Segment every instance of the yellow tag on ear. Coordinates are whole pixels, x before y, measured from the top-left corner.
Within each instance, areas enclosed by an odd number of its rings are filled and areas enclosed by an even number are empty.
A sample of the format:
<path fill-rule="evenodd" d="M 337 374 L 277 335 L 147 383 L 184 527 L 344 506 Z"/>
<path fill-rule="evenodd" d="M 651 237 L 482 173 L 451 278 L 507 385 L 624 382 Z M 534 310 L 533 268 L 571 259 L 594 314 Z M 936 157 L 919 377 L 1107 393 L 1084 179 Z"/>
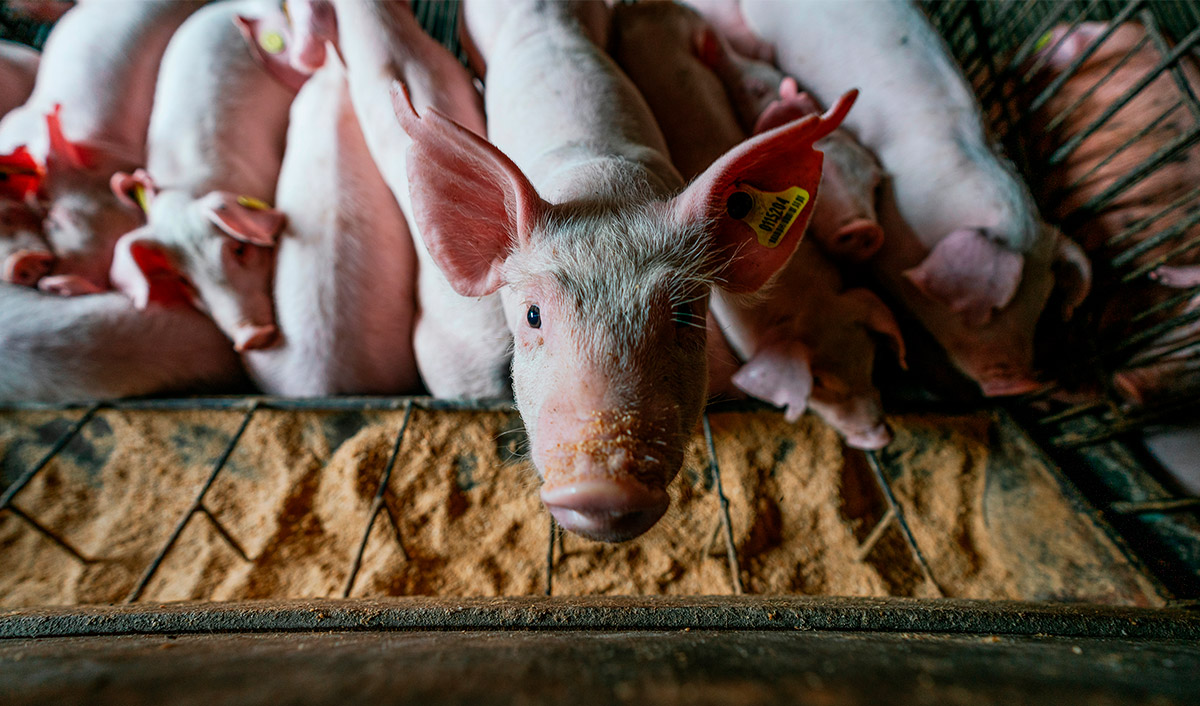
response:
<path fill-rule="evenodd" d="M 134 199 L 144 213 L 148 213 L 148 203 L 145 185 L 138 184 L 133 187 L 133 195 Z"/>
<path fill-rule="evenodd" d="M 242 195 L 237 198 L 237 203 L 244 207 L 256 210 L 266 210 L 270 208 L 268 204 L 260 200 L 253 197 Z"/>
<path fill-rule="evenodd" d="M 730 216 L 745 223 L 755 230 L 760 245 L 769 248 L 776 248 L 810 200 L 810 193 L 800 187 L 792 187 L 782 192 L 765 192 L 742 184 L 727 200 L 727 209 Z"/>
<path fill-rule="evenodd" d="M 285 50 L 285 43 L 282 35 L 274 31 L 269 30 L 262 32 L 259 36 L 259 43 L 262 49 L 271 54 L 278 54 Z"/>
<path fill-rule="evenodd" d="M 1034 46 L 1034 51 L 1040 51 L 1046 47 L 1050 42 L 1053 35 L 1052 31 L 1048 31 L 1040 37 Z"/>

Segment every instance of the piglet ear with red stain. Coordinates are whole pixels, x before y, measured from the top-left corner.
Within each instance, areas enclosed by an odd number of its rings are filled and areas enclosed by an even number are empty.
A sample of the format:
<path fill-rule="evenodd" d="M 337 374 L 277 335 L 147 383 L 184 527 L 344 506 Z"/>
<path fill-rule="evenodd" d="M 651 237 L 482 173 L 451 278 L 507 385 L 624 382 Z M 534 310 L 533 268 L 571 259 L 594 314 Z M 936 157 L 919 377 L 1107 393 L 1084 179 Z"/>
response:
<path fill-rule="evenodd" d="M 717 262 L 728 263 L 719 274 L 721 288 L 734 293 L 746 293 L 758 290 L 787 263 L 802 238 L 812 214 L 822 171 L 823 155 L 814 148 L 814 143 L 829 134 L 841 124 L 857 96 L 857 90 L 844 94 L 825 115 L 809 115 L 767 131 L 744 142 L 721 157 L 669 204 L 677 220 L 686 224 L 711 224 L 712 241 L 710 254 Z"/>
<path fill-rule="evenodd" d="M 464 296 L 483 296 L 494 292 L 503 284 L 502 265 L 514 247 L 528 239 L 531 231 L 549 207 L 518 167 L 492 144 L 431 108 L 418 118 L 403 87 L 398 84 L 392 99 L 400 124 L 411 139 L 407 165 L 414 220 L 431 256 L 456 292 Z"/>
<path fill-rule="evenodd" d="M 264 247 L 273 247 L 286 224 L 286 217 L 284 213 L 253 197 L 236 195 L 228 192 L 213 191 L 200 200 L 200 207 L 208 219 L 225 233 L 236 239 L 249 244 Z"/>
<path fill-rule="evenodd" d="M 37 193 L 41 187 L 45 172 L 44 168 L 34 158 L 25 146 L 19 146 L 12 153 L 5 155 L 0 155 L 0 174 L 5 175 L 0 181 L 0 196 L 19 202 L 25 201 L 28 197 Z"/>
<path fill-rule="evenodd" d="M 117 243 L 110 272 L 110 279 L 114 287 L 130 298 L 138 309 L 145 309 L 151 304 L 163 306 L 190 306 L 193 301 L 192 291 L 175 266 L 169 253 L 163 245 L 149 237 L 143 228 L 123 236 Z"/>

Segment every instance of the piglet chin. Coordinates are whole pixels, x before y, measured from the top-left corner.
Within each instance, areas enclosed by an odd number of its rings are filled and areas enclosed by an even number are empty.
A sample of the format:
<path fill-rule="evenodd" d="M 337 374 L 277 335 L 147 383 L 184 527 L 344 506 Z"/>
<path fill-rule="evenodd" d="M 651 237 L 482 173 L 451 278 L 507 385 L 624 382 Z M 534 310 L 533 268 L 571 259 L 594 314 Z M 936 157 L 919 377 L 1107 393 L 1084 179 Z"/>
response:
<path fill-rule="evenodd" d="M 570 531 L 590 539 L 607 542 L 620 542 L 632 539 L 644 533 L 662 517 L 669 505 L 669 497 L 664 490 L 648 488 L 639 483 L 608 480 L 586 480 L 550 488 L 542 487 L 541 496 L 543 501 L 559 525 Z"/>
<path fill-rule="evenodd" d="M 254 325 L 244 325 L 237 328 L 234 342 L 236 351 L 240 353 L 252 350 L 258 350 L 271 348 L 278 343 L 280 339 L 277 327 L 273 325 L 258 326 Z"/>

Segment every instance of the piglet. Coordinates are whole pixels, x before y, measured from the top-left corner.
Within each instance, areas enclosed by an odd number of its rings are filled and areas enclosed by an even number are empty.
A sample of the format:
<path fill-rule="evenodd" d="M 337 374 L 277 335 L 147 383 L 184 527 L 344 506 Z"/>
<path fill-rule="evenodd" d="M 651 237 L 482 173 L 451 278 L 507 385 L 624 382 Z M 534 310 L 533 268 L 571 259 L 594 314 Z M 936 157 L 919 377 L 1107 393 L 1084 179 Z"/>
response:
<path fill-rule="evenodd" d="M 1074 27 L 1057 27 L 1048 34 L 1045 47 L 1031 61 L 1039 70 L 1034 86 L 1040 90 L 1053 81 L 1061 82 L 1033 117 L 1038 150 L 1045 160 L 1069 139 L 1089 131 L 1080 142 L 1047 170 L 1047 188 L 1055 217 L 1073 223 L 1072 234 L 1090 255 L 1105 263 L 1116 263 L 1118 271 L 1105 273 L 1112 277 L 1141 274 L 1104 293 L 1105 298 L 1093 302 L 1098 332 L 1109 341 L 1127 338 L 1151 326 L 1196 312 L 1196 298 L 1188 297 L 1171 306 L 1167 300 L 1179 299 L 1178 289 L 1200 286 L 1200 251 L 1185 246 L 1200 238 L 1200 226 L 1188 223 L 1196 200 L 1189 195 L 1200 181 L 1200 146 L 1179 147 L 1178 154 L 1106 199 L 1099 207 L 1082 208 L 1174 145 L 1184 145 L 1193 122 L 1176 77 L 1166 72 L 1140 86 L 1164 58 L 1141 24 L 1128 22 L 1114 28 L 1107 23 L 1087 22 Z M 1186 360 L 1187 350 L 1169 350 L 1200 333 L 1200 325 L 1193 322 L 1171 327 L 1144 341 L 1142 354 L 1114 376 L 1113 385 L 1129 403 L 1140 404 L 1173 393 L 1183 392 L 1197 382 L 1196 362 Z M 1176 67 L 1193 92 L 1200 90 L 1200 71 L 1186 54 Z M 1094 122 L 1111 110 L 1111 116 L 1093 130 Z M 1064 73 L 1078 60 L 1081 65 L 1068 77 Z M 1153 311 L 1158 313 L 1133 319 L 1141 313 Z"/>
<path fill-rule="evenodd" d="M 39 285 L 42 289 L 63 294 L 87 294 L 109 288 L 109 270 L 116 239 L 145 222 L 138 209 L 116 198 L 109 189 L 109 179 L 115 171 L 131 169 L 144 162 L 146 135 L 159 65 L 171 34 L 203 3 L 196 0 L 114 0 L 84 3 L 68 11 L 55 26 L 45 44 L 34 91 L 26 103 L 8 114 L 0 124 L 0 153 L 9 154 L 25 146 L 46 171 L 41 191 L 48 201 L 43 231 L 57 258 Z M 11 255 L 5 268 L 9 273 L 46 269 L 41 254 L 36 251 Z"/>
<path fill-rule="evenodd" d="M 371 158 L 350 101 L 341 62 L 334 56 L 305 84 L 292 105 L 286 150 L 276 196 L 276 206 L 288 216 L 288 225 L 278 245 L 274 285 L 277 321 L 284 343 L 268 350 L 247 351 L 244 361 L 252 377 L 266 393 L 293 396 L 414 393 L 419 385 L 412 347 L 416 262 L 404 216 Z"/>
<path fill-rule="evenodd" d="M 1039 389 L 1033 370 L 1033 330 L 1054 286 L 1053 266 L 1072 267 L 1083 261 L 1074 245 L 1040 220 L 1030 195 L 1009 164 L 993 152 L 984 132 L 980 110 L 969 87 L 938 35 L 914 4 L 901 0 L 868 3 L 819 0 L 798 4 L 768 0 L 713 0 L 702 5 L 738 6 L 742 20 L 754 35 L 774 48 L 780 68 L 799 79 L 818 101 L 828 101 L 852 85 L 862 90 L 862 100 L 846 124 L 865 147 L 876 154 L 893 181 L 884 192 L 880 215 L 887 237 L 870 266 L 875 277 L 930 330 L 958 369 L 978 383 L 985 395 L 1012 395 Z M 1080 274 L 1062 279 L 1074 287 L 1063 295 L 1073 305 L 1086 293 L 1086 279 Z"/>
<path fill-rule="evenodd" d="M 126 297 L 114 292 L 75 298 L 51 297 L 23 287 L 0 282 L 0 401 L 26 401 L 58 402 L 109 399 L 150 394 L 229 391 L 245 384 L 237 355 L 219 330 L 204 316 L 189 308 L 137 310 Z"/>
<path fill-rule="evenodd" d="M 670 505 L 666 489 L 681 466 L 684 444 L 697 424 L 704 400 L 707 294 L 713 282 L 732 292 L 755 292 L 785 264 L 805 231 L 819 179 L 822 158 L 811 145 L 838 126 L 853 101 L 848 95 L 826 116 L 807 118 L 764 134 L 728 152 L 685 189 L 652 114 L 635 88 L 594 41 L 608 33 L 604 2 L 468 2 L 464 7 L 467 29 L 487 65 L 485 101 L 491 144 L 430 109 L 419 116 L 405 99 L 396 105 L 401 124 L 412 140 L 408 158 L 415 221 L 435 261 L 459 293 L 476 296 L 500 291 L 514 343 L 513 382 L 517 404 L 530 439 L 532 460 L 543 480 L 540 497 L 560 524 L 571 531 L 605 541 L 629 540 L 650 528 Z"/>
<path fill-rule="evenodd" d="M 272 297 L 274 247 L 287 218 L 266 202 L 273 199 L 283 156 L 289 110 L 295 94 L 294 86 L 280 81 L 264 65 L 244 33 L 254 37 L 259 15 L 277 12 L 268 2 L 220 2 L 197 11 L 174 35 L 163 57 L 149 129 L 147 169 L 112 175 L 111 190 L 130 204 L 145 207 L 149 224 L 120 238 L 112 266 L 112 281 L 142 309 L 152 303 L 198 306 L 208 313 L 240 352 L 271 347 L 279 338 Z"/>
<path fill-rule="evenodd" d="M 477 134 L 485 133 L 481 100 L 467 71 L 450 53 L 422 31 L 406 2 L 377 3 L 360 0 L 347 0 L 334 3 L 307 0 L 289 5 L 295 39 L 290 53 L 294 64 L 306 70 L 327 60 L 329 45 L 344 57 L 351 100 L 358 115 L 366 143 L 384 179 L 407 217 L 418 259 L 418 308 L 413 336 L 416 359 L 424 383 L 434 396 L 446 398 L 511 398 L 510 371 L 511 339 L 497 296 L 465 296 L 455 291 L 435 262 L 413 217 L 406 154 L 411 140 L 397 121 L 391 98 L 394 80 L 403 81 L 415 106 L 422 111 L 435 108 Z"/>
<path fill-rule="evenodd" d="M 733 296 L 719 290 L 713 292 L 712 309 L 734 351 L 745 363 L 731 377 L 732 384 L 751 396 L 782 406 L 791 422 L 810 407 L 858 448 L 881 448 L 891 440 L 877 389 L 872 384 L 875 352 L 874 333 L 885 337 L 903 358 L 903 342 L 891 311 L 867 289 L 844 289 L 838 269 L 823 253 L 819 243 L 835 242 L 842 225 L 837 218 L 822 217 L 822 210 L 832 213 L 853 209 L 842 181 L 829 188 L 831 159 L 826 159 L 821 191 L 806 238 L 771 284 L 756 296 Z M 703 55 L 711 48 L 712 29 L 691 10 L 673 3 L 650 3 L 617 7 L 613 16 L 613 53 L 649 103 L 664 132 L 673 159 L 685 178 L 692 178 L 745 138 L 721 82 Z M 799 99 L 794 82 L 787 83 L 781 97 L 754 118 L 760 129 L 767 130 L 814 112 L 811 99 Z M 817 147 L 840 146 L 835 133 L 817 142 Z M 873 189 L 865 189 L 861 202 L 873 213 Z"/>

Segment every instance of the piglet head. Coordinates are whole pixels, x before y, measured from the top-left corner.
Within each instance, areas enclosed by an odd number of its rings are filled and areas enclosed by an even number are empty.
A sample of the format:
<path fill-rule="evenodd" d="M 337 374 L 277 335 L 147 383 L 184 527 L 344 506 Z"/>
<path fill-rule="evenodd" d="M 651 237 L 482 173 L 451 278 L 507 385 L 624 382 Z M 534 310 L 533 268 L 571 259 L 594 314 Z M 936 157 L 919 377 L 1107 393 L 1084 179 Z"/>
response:
<path fill-rule="evenodd" d="M 515 396 L 531 442 L 533 461 L 543 480 L 542 499 L 563 528 L 602 541 L 624 541 L 647 531 L 670 505 L 667 488 L 682 464 L 684 444 L 698 421 L 704 403 L 707 293 L 714 280 L 734 292 L 751 292 L 762 286 L 791 256 L 804 230 L 820 176 L 821 157 L 811 144 L 834 127 L 849 107 L 848 99 L 831 118 L 812 117 L 756 138 L 728 153 L 678 197 L 668 202 L 547 204 L 517 166 L 491 144 L 433 111 L 419 118 L 402 92 L 395 103 L 402 126 L 412 139 L 408 163 L 415 221 L 431 255 L 456 291 L 470 297 L 500 291 L 514 342 L 513 381 Z"/>
<path fill-rule="evenodd" d="M 114 285 L 132 298 L 137 306 L 191 304 L 207 312 L 232 341 L 239 352 L 272 347 L 279 341 L 272 299 L 275 242 L 286 221 L 282 213 L 254 199 L 216 190 L 196 200 L 184 193 L 168 190 L 156 193 L 150 203 L 150 224 L 123 237 L 118 245 L 111 274 Z"/>

